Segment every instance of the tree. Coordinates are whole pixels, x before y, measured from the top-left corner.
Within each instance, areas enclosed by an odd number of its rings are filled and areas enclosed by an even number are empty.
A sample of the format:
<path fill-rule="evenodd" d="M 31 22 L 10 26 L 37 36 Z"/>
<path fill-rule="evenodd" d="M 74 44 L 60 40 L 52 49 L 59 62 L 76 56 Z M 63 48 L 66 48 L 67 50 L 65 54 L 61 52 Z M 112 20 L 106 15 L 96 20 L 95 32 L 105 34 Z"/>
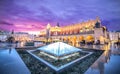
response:
<path fill-rule="evenodd" d="M 11 38 L 10 36 L 7 40 L 7 42 L 13 43 L 15 40 L 15 38 L 11 36 Z"/>

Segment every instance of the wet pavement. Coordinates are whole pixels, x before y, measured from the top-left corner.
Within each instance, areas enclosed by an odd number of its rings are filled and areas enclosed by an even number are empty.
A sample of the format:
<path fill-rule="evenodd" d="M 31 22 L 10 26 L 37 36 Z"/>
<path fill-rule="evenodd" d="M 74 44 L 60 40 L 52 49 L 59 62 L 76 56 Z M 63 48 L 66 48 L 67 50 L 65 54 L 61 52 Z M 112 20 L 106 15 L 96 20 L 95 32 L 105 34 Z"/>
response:
<path fill-rule="evenodd" d="M 0 48 L 0 74 L 30 74 L 30 71 L 29 70 L 20 57 L 14 48 Z"/>
<path fill-rule="evenodd" d="M 104 46 L 103 46 L 99 49 L 101 50 L 105 50 L 103 54 L 97 59 L 98 60 L 94 62 L 91 66 L 85 73 L 86 74 L 120 74 L 120 46 L 114 45 L 106 45 Z"/>
<path fill-rule="evenodd" d="M 108 44 L 109 45 L 97 45 L 89 46 L 87 45 L 82 48 L 87 48 L 91 49 L 93 48 L 99 50 L 105 50 L 103 54 L 91 65 L 85 73 L 86 74 L 120 74 L 120 46 Z M 15 49 L 9 49 L 11 48 L 8 48 L 12 46 L 7 47 L 3 44 L 4 45 L 0 44 L 0 74 L 30 74 L 30 72 L 22 60 L 19 56 Z"/>

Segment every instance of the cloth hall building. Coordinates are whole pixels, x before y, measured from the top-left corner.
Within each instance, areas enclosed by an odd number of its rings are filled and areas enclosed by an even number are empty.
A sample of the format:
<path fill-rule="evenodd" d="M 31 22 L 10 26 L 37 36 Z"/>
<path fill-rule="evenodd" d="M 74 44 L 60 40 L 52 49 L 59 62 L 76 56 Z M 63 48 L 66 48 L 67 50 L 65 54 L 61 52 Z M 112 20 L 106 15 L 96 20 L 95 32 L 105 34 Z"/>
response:
<path fill-rule="evenodd" d="M 41 41 L 46 42 L 46 41 L 48 42 L 61 41 L 65 42 L 70 43 L 74 46 L 78 43 L 83 41 L 83 39 L 86 43 L 89 42 L 96 42 L 98 39 L 102 45 L 103 44 L 108 41 L 108 35 L 107 28 L 101 24 L 101 21 L 98 16 L 96 19 L 90 20 L 83 22 L 70 25 L 61 27 L 58 23 L 57 25 L 52 27 L 50 24 L 47 25 L 45 29 L 41 30 L 40 33 L 39 37 L 36 38 L 37 42 L 38 40 Z"/>

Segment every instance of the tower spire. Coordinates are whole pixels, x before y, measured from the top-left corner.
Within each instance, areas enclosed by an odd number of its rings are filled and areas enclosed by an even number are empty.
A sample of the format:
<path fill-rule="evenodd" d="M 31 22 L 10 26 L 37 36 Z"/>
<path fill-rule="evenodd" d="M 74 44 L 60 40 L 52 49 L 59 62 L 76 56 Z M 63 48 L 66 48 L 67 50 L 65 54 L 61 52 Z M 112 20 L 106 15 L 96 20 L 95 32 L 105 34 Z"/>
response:
<path fill-rule="evenodd" d="M 98 16 L 96 16 L 96 22 L 100 22 L 100 17 Z"/>
<path fill-rule="evenodd" d="M 50 29 L 51 25 L 48 23 L 47 25 L 47 29 Z"/>
<path fill-rule="evenodd" d="M 11 34 L 14 34 L 14 31 L 13 28 Z"/>
<path fill-rule="evenodd" d="M 59 22 L 57 22 L 57 27 L 60 27 Z"/>

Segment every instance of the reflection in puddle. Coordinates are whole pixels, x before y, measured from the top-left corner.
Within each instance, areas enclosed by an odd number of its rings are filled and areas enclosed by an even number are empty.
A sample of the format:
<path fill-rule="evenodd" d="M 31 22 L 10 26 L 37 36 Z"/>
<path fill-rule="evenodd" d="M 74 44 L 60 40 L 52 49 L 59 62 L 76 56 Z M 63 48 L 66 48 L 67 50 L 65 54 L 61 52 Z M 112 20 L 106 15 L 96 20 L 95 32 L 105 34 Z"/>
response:
<path fill-rule="evenodd" d="M 117 62 L 120 60 L 120 56 L 119 53 L 120 55 L 120 50 L 119 46 L 112 45 L 108 44 L 109 45 L 105 45 L 100 49 L 106 50 L 104 52 L 97 61 L 96 60 L 94 64 L 93 62 L 93 65 L 84 73 L 87 74 L 110 74 L 108 73 L 114 74 L 112 73 L 116 74 L 116 72 L 120 72 L 119 69 L 119 67 L 115 67 L 119 65 L 120 65 L 120 62 Z"/>

